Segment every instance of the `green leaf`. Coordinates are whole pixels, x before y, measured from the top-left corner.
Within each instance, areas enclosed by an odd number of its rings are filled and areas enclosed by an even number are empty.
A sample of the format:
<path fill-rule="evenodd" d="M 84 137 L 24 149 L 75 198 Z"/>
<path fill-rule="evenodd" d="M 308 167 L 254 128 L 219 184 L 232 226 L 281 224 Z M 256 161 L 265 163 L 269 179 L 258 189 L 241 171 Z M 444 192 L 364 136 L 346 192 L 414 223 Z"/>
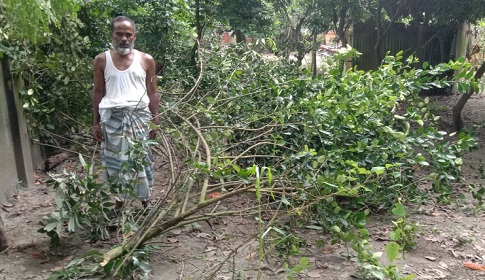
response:
<path fill-rule="evenodd" d="M 282 203 L 286 205 L 291 206 L 290 202 L 289 202 L 285 196 L 282 196 L 281 201 Z"/>
<path fill-rule="evenodd" d="M 395 231 L 390 231 L 389 234 L 390 239 L 394 241 L 398 241 L 400 237 L 400 233 Z"/>
<path fill-rule="evenodd" d="M 425 161 L 421 161 L 417 163 L 420 165 L 423 166 L 429 166 L 429 163 Z"/>
<path fill-rule="evenodd" d="M 391 241 L 393 242 L 389 242 L 386 246 L 386 252 L 388 261 L 391 263 L 394 261 L 399 254 L 400 248 L 399 244 L 395 243 L 397 242 Z"/>
<path fill-rule="evenodd" d="M 53 230 L 57 227 L 58 223 L 59 222 L 52 222 L 54 223 L 50 223 L 46 225 L 43 229 L 47 232 L 49 232 Z"/>
<path fill-rule="evenodd" d="M 381 257 L 382 256 L 382 252 L 374 252 L 372 255 L 372 257 L 377 259 Z"/>
<path fill-rule="evenodd" d="M 308 267 L 309 265 L 309 259 L 306 257 L 302 257 L 301 259 L 300 257 L 299 264 L 299 265 L 303 267 L 304 268 Z"/>
<path fill-rule="evenodd" d="M 306 227 L 306 228 L 311 229 L 318 230 L 322 230 L 323 228 L 319 226 L 313 225 L 309 225 L 307 226 Z"/>
<path fill-rule="evenodd" d="M 385 173 L 386 168 L 382 166 L 375 166 L 377 167 L 372 167 L 371 172 L 376 173 L 374 174 L 379 175 Z"/>
<path fill-rule="evenodd" d="M 214 104 L 217 102 L 215 98 L 210 96 L 210 97 L 207 98 L 208 103 L 213 105 Z"/>
<path fill-rule="evenodd" d="M 86 163 L 83 156 L 81 155 L 83 154 L 79 154 L 79 159 L 82 166 L 85 167 L 86 165 Z"/>
<path fill-rule="evenodd" d="M 75 232 L 76 226 L 76 224 L 75 217 L 73 216 L 69 218 L 68 227 L 68 231 L 71 232 Z"/>
<path fill-rule="evenodd" d="M 140 261 L 138 265 L 139 268 L 146 274 L 150 272 L 151 270 L 151 266 L 149 262 L 145 261 Z"/>
<path fill-rule="evenodd" d="M 273 177 L 271 169 L 272 168 L 266 167 L 267 172 L 268 176 L 268 184 L 271 184 L 272 182 Z"/>
<path fill-rule="evenodd" d="M 397 216 L 404 217 L 406 215 L 406 211 L 404 207 L 401 203 L 397 203 L 393 206 L 395 207 L 391 210 L 393 214 Z"/>

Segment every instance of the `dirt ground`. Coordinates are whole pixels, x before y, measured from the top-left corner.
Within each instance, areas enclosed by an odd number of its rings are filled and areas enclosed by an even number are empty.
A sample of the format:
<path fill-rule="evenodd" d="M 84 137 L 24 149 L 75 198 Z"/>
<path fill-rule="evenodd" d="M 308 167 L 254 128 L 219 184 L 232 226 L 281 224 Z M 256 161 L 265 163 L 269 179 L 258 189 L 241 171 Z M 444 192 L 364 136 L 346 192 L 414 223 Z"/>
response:
<path fill-rule="evenodd" d="M 204 222 L 173 231 L 158 242 L 150 257 L 152 271 L 147 279 L 256 279 L 258 267 L 258 244 L 253 237 L 259 227 L 255 218 L 234 217 L 211 221 L 210 225 Z M 464 267 L 464 263 L 475 263 L 485 265 L 485 224 L 483 220 L 485 213 L 474 208 L 473 202 L 469 197 L 469 189 L 456 189 L 456 193 L 463 196 L 448 206 L 437 205 L 431 202 L 408 208 L 411 218 L 422 226 L 417 239 L 418 243 L 415 249 L 406 251 L 404 257 L 396 261 L 401 272 L 405 274 L 415 273 L 417 279 L 437 279 L 464 280 L 485 279 L 485 271 L 472 270 Z M 29 279 L 47 279 L 52 271 L 67 264 L 74 257 L 92 249 L 107 249 L 113 242 L 86 243 L 76 237 L 65 238 L 60 248 L 50 248 L 48 236 L 37 232 L 41 218 L 51 211 L 53 203 L 52 191 L 43 184 L 46 174 L 36 174 L 38 181 L 34 186 L 19 189 L 7 204 L 1 205 L 0 212 L 6 227 L 6 232 L 11 246 L 7 251 L 0 254 L 0 280 Z M 354 262 L 345 258 L 346 248 L 342 245 L 319 245 L 322 241 L 329 241 L 330 237 L 315 229 L 301 228 L 296 234 L 307 241 L 307 245 L 302 248 L 300 257 L 307 257 L 311 266 L 296 276 L 296 279 L 355 279 L 356 266 Z M 475 96 L 468 101 L 464 111 L 464 120 L 468 128 L 475 126 L 479 144 L 478 149 L 464 157 L 463 173 L 468 181 L 480 184 L 485 179 L 480 177 L 479 170 L 480 161 L 485 161 L 485 126 L 485 97 Z M 390 223 L 386 215 L 372 215 L 370 227 L 374 250 L 383 252 Z M 283 266 L 270 254 L 262 266 L 262 279 L 288 279 Z M 458 99 L 456 95 L 437 98 L 437 109 L 442 112 L 445 120 L 449 119 L 452 107 Z M 252 203 L 254 198 L 250 195 L 227 202 L 234 207 Z M 228 260 L 213 276 L 209 276 L 212 269 L 224 260 Z M 159 189 L 163 184 L 163 178 L 158 178 Z M 231 254 L 236 249 L 236 255 Z"/>

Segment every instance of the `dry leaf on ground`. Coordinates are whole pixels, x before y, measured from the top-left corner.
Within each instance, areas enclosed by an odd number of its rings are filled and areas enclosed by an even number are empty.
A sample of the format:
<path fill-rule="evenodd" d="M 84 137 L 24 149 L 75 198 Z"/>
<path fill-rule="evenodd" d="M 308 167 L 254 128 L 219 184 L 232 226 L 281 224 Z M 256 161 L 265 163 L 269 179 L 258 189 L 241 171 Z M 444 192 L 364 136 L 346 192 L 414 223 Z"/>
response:
<path fill-rule="evenodd" d="M 253 252 L 251 253 L 244 258 L 247 259 L 247 260 L 255 258 L 258 254 L 257 252 Z"/>
<path fill-rule="evenodd" d="M 315 271 L 309 271 L 311 272 L 307 272 L 306 275 L 311 278 L 317 278 L 321 279 L 322 275 L 321 277 L 321 274 Z"/>
<path fill-rule="evenodd" d="M 485 266 L 483 265 L 478 264 L 474 263 L 464 263 L 463 265 L 467 268 L 474 270 L 485 271 Z"/>
<path fill-rule="evenodd" d="M 213 192 L 215 193 L 211 193 L 207 195 L 211 198 L 215 198 L 220 196 L 222 194 L 219 192 Z"/>
<path fill-rule="evenodd" d="M 167 238 L 167 241 L 171 243 L 177 243 L 180 241 L 176 238 Z"/>

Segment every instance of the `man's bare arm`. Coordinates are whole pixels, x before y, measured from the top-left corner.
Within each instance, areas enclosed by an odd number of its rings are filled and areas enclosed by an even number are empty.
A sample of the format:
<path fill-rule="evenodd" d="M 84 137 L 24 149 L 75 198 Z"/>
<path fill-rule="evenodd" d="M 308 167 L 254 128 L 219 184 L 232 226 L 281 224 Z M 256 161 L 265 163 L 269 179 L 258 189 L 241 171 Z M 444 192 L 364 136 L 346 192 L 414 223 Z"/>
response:
<path fill-rule="evenodd" d="M 105 94 L 105 88 L 104 69 L 106 62 L 106 54 L 102 53 L 97 55 L 95 59 L 93 64 L 94 72 L 94 85 L 92 98 L 93 120 L 93 138 L 97 141 L 103 141 L 103 135 L 101 130 L 100 121 L 99 108 L 99 104 L 104 96 Z"/>
<path fill-rule="evenodd" d="M 147 67 L 146 76 L 146 82 L 147 94 L 149 98 L 149 109 L 152 115 L 152 120 L 155 124 L 159 124 L 159 100 L 160 96 L 158 91 L 157 84 L 156 67 L 154 59 L 149 55 L 145 53 L 145 59 Z"/>

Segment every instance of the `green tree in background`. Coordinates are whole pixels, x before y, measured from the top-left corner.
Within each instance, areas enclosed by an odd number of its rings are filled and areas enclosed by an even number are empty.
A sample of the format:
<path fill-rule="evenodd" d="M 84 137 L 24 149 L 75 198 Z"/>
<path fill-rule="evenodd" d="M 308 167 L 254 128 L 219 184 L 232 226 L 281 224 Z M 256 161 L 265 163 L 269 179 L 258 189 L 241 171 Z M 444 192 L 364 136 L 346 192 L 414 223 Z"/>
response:
<path fill-rule="evenodd" d="M 309 51 L 316 49 L 315 42 L 317 33 L 323 32 L 328 29 L 329 17 L 324 14 L 324 1 L 302 0 L 274 0 L 273 4 L 280 27 L 280 34 L 277 38 L 276 42 L 283 55 L 288 57 L 291 52 L 295 52 L 298 65 L 301 65 L 302 60 Z"/>
<path fill-rule="evenodd" d="M 237 44 L 238 43 L 244 42 L 246 37 L 245 34 L 249 32 L 264 34 L 266 28 L 272 24 L 270 6 L 261 0 L 221 0 L 219 7 L 218 6 L 219 12 L 218 20 L 228 25 L 235 32 Z"/>
<path fill-rule="evenodd" d="M 61 27 L 61 20 L 64 15 L 68 15 L 72 17 L 76 17 L 76 13 L 80 7 L 79 1 L 75 0 L 52 1 L 36 0 L 2 0 L 0 3 L 0 20 L 3 24 L 0 30 L 1 37 L 0 42 L 15 40 L 26 40 L 31 43 L 35 43 L 46 40 L 49 36 L 51 26 Z"/>
<path fill-rule="evenodd" d="M 367 20 L 369 17 L 369 13 L 367 7 L 369 1 L 359 0 L 326 0 L 324 5 L 331 19 L 332 28 L 336 31 L 335 32 L 344 47 L 348 43 L 346 36 L 347 31 L 351 28 L 353 24 Z"/>

